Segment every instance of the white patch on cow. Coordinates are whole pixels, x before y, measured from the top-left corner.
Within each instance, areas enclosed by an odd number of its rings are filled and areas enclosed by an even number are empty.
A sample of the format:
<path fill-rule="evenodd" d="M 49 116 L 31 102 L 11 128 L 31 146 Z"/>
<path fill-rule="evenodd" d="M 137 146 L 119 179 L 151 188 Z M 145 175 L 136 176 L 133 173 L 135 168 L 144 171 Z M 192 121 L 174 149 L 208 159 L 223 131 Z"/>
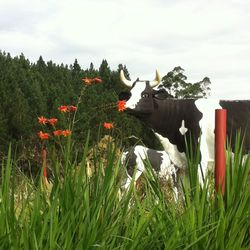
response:
<path fill-rule="evenodd" d="M 159 139 L 164 148 L 164 149 L 168 154 L 170 158 L 170 159 L 174 164 L 180 168 L 186 168 L 187 164 L 186 156 L 185 153 L 181 153 L 177 148 L 177 146 L 171 143 L 170 142 L 168 138 L 164 137 L 159 134 L 155 132 L 154 132 L 155 134 Z"/>
<path fill-rule="evenodd" d="M 173 196 L 176 203 L 178 200 L 178 189 L 175 185 L 177 181 L 177 170 L 175 166 L 171 161 L 168 153 L 164 151 L 158 151 L 156 152 L 161 153 L 162 162 L 160 166 L 160 170 L 158 174 L 157 172 L 156 174 L 165 181 L 168 182 L 168 180 L 171 184 L 171 187 L 173 192 Z"/>
<path fill-rule="evenodd" d="M 145 160 L 147 158 L 146 149 L 145 147 L 138 145 L 137 147 L 136 145 L 134 152 L 136 156 L 137 170 L 141 172 L 142 173 L 145 169 L 143 160 Z M 134 179 L 136 180 L 138 179 L 140 175 Z"/>
<path fill-rule="evenodd" d="M 153 170 L 158 177 L 165 181 L 169 181 L 170 184 L 171 182 L 171 186 L 173 193 L 174 200 L 177 202 L 178 200 L 178 189 L 176 185 L 177 179 L 177 170 L 175 166 L 171 161 L 169 155 L 164 151 L 156 151 L 155 149 L 155 153 L 158 155 L 156 156 L 161 158 L 161 161 L 160 170 L 158 171 Z M 133 152 L 135 154 L 136 158 L 135 172 L 135 180 L 134 185 L 145 169 L 145 160 L 149 160 L 150 162 L 149 155 L 147 154 L 148 150 L 149 149 L 145 147 L 140 145 L 138 145 L 134 147 Z M 132 179 L 132 177 L 130 177 L 127 171 L 127 178 L 125 184 L 120 188 L 124 191 L 128 189 L 131 183 Z M 121 160 L 122 163 L 125 164 L 128 151 L 123 153 Z"/>
<path fill-rule="evenodd" d="M 182 135 L 186 135 L 185 134 L 188 130 L 185 126 L 185 121 L 183 120 L 182 119 L 181 126 L 179 129 L 179 131 Z"/>
<path fill-rule="evenodd" d="M 156 151 L 161 154 L 162 161 L 160 166 L 160 170 L 158 174 L 160 176 L 158 177 L 166 178 L 164 179 L 169 180 L 171 174 L 172 174 L 170 169 L 171 167 L 171 161 L 169 155 L 164 151 Z"/>
<path fill-rule="evenodd" d="M 121 160 L 121 162 L 124 166 L 126 158 L 129 152 L 127 151 L 126 151 L 122 153 Z"/>
<path fill-rule="evenodd" d="M 202 118 L 199 123 L 202 132 L 201 133 L 200 143 L 201 161 L 201 166 L 204 177 L 207 173 L 207 170 L 212 168 L 214 165 L 214 143 L 215 115 L 215 111 L 216 109 L 220 109 L 221 107 L 218 100 L 210 99 L 199 99 L 195 101 L 195 104 L 198 109 L 202 114 Z M 200 168 L 198 172 L 199 176 L 199 179 L 200 183 L 203 183 L 202 174 Z"/>
<path fill-rule="evenodd" d="M 130 184 L 132 179 L 129 175 L 127 171 L 126 169 L 126 172 L 127 178 L 125 183 L 121 188 L 123 189 L 121 190 L 126 189 L 128 188 Z M 126 164 L 126 158 L 129 152 L 130 151 L 127 151 L 123 152 L 123 153 L 121 157 L 121 164 L 124 165 Z"/>
<path fill-rule="evenodd" d="M 123 187 L 122 186 L 122 190 L 127 190 L 129 187 L 131 183 L 132 178 L 128 175 L 127 174 L 127 178 L 125 183 Z"/>
<path fill-rule="evenodd" d="M 130 99 L 126 102 L 125 107 L 125 108 L 134 109 L 135 109 L 137 104 L 141 98 L 141 93 L 145 90 L 146 86 L 146 83 L 144 82 L 139 82 L 138 84 L 134 84 L 136 85 L 130 90 L 131 94 L 131 95 Z"/>
<path fill-rule="evenodd" d="M 171 162 L 169 158 L 167 153 L 164 151 L 167 156 L 168 160 L 168 162 L 164 161 L 160 167 L 160 172 L 158 173 L 159 177 L 165 180 L 165 181 L 169 181 L 171 183 L 171 187 L 173 192 L 173 196 L 176 203 L 178 200 L 178 189 L 175 185 L 175 184 L 177 181 L 177 171 L 174 164 L 171 164 Z"/>
<path fill-rule="evenodd" d="M 136 156 L 136 164 L 135 169 L 136 167 L 135 180 L 134 180 L 136 184 L 136 182 L 141 175 L 145 169 L 145 168 L 143 160 L 145 160 L 147 156 L 146 155 L 146 150 L 148 149 L 142 146 L 139 145 L 134 148 L 134 153 Z M 127 175 L 127 179 L 125 184 L 124 187 L 125 190 L 129 187 L 132 180 L 131 176 L 129 175 L 127 171 L 126 170 Z M 127 152 L 122 155 L 122 162 L 124 165 L 126 157 L 128 153 L 129 152 Z"/>

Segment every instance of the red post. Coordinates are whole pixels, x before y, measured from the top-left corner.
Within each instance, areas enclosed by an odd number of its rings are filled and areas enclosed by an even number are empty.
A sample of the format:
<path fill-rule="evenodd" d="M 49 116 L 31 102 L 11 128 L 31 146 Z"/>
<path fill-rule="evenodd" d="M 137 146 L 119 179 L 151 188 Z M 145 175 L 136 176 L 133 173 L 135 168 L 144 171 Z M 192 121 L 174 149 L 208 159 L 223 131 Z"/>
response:
<path fill-rule="evenodd" d="M 226 150 L 225 152 L 226 146 L 226 125 L 227 111 L 224 109 L 216 109 L 215 112 L 215 189 L 218 193 L 219 188 L 224 196 L 225 183 L 226 157 Z"/>
<path fill-rule="evenodd" d="M 43 171 L 43 175 L 44 179 L 47 179 L 47 153 L 46 148 L 43 148 L 42 151 L 42 161 Z"/>

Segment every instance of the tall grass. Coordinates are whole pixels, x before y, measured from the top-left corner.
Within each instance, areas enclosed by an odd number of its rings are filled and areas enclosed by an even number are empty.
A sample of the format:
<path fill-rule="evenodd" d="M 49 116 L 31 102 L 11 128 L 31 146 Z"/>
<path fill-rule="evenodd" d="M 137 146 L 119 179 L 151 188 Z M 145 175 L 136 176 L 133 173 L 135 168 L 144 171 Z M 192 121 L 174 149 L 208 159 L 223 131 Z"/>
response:
<path fill-rule="evenodd" d="M 124 170 L 119 161 L 116 160 L 116 148 L 112 144 L 108 148 L 106 163 L 100 158 L 96 157 L 95 164 L 95 170 L 91 178 L 86 173 L 86 157 L 88 150 L 88 142 L 84 147 L 80 163 L 75 161 L 71 154 L 70 140 L 63 159 L 64 173 L 62 177 L 59 170 L 62 162 L 55 157 L 51 162 L 53 172 L 52 185 L 47 189 L 41 174 L 39 186 L 17 172 L 16 162 L 12 158 L 10 148 L 8 156 L 1 164 L 2 168 L 0 195 L 0 249 L 7 249 L 131 249 L 249 249 L 250 243 L 250 190 L 249 186 L 250 158 L 243 159 L 241 146 L 239 141 L 234 157 L 227 156 L 227 175 L 225 196 L 213 192 L 213 176 L 209 176 L 205 179 L 206 184 L 202 190 L 198 184 L 190 185 L 190 178 L 194 178 L 191 173 L 183 181 L 183 196 L 176 202 L 169 202 L 165 197 L 164 190 L 152 170 L 145 174 L 145 195 L 142 197 L 132 184 L 130 188 L 122 197 L 119 190 L 124 174 Z M 194 164 L 192 169 L 197 172 L 197 162 L 189 161 L 189 164 Z M 194 155 L 194 159 L 198 158 Z"/>

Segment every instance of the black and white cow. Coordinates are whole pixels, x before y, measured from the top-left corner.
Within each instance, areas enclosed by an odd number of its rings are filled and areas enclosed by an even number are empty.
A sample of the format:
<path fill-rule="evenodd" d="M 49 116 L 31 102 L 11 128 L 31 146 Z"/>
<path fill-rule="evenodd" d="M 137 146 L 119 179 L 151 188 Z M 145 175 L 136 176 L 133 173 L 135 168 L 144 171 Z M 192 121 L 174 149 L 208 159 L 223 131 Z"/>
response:
<path fill-rule="evenodd" d="M 174 199 L 177 200 L 178 196 L 177 182 L 179 169 L 171 161 L 168 154 L 164 151 L 160 151 L 148 148 L 144 146 L 140 145 L 135 146 L 130 148 L 123 153 L 121 159 L 122 164 L 126 167 L 127 178 L 126 182 L 123 187 L 126 190 L 129 186 L 131 182 L 133 175 L 135 175 L 135 184 L 141 175 L 145 170 L 145 161 L 149 162 L 157 176 L 166 182 L 169 181 L 174 194 Z"/>
<path fill-rule="evenodd" d="M 201 165 L 201 170 L 198 171 L 200 183 L 203 184 L 203 174 L 206 175 L 209 165 L 214 162 L 214 137 L 215 115 L 215 109 L 223 108 L 227 110 L 227 134 L 230 138 L 232 148 L 234 148 L 236 133 L 239 129 L 244 136 L 244 149 L 247 153 L 250 148 L 250 100 L 240 100 L 236 101 L 207 99 L 179 99 L 169 98 L 168 95 L 161 90 L 153 89 L 160 83 L 161 79 L 158 72 L 156 70 L 156 78 L 152 81 L 139 81 L 141 80 L 131 81 L 126 79 L 122 70 L 120 71 L 120 80 L 132 90 L 120 93 L 119 100 L 126 100 L 125 107 L 130 114 L 135 116 L 148 125 L 159 139 L 169 156 L 171 161 L 177 166 L 181 168 L 186 168 L 186 151 L 185 136 L 188 144 L 192 143 L 193 149 L 196 149 L 200 139 Z"/>

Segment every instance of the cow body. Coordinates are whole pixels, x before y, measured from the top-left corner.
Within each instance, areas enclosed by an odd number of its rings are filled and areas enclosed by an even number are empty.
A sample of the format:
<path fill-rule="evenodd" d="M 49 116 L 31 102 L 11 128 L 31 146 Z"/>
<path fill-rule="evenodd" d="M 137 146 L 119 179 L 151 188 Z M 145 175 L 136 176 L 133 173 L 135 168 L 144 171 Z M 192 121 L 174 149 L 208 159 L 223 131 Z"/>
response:
<path fill-rule="evenodd" d="M 135 116 L 149 126 L 160 140 L 165 150 L 168 154 L 172 162 L 179 167 L 186 168 L 186 147 L 185 140 L 195 150 L 200 142 L 201 162 L 201 172 L 199 169 L 199 178 L 201 183 L 203 182 L 202 175 L 206 175 L 209 165 L 214 162 L 214 141 L 215 109 L 223 108 L 227 110 L 227 134 L 230 138 L 231 147 L 234 149 L 236 134 L 239 129 L 244 136 L 244 149 L 247 153 L 250 148 L 250 100 L 235 101 L 206 99 L 178 99 L 162 97 L 162 94 L 158 91 L 153 89 L 149 81 L 137 81 L 131 85 L 132 89 L 129 92 L 121 94 L 120 99 L 124 99 L 125 96 L 127 110 L 130 114 Z"/>
<path fill-rule="evenodd" d="M 125 151 L 124 152 L 121 159 L 122 163 L 126 168 L 127 178 L 126 182 L 124 186 L 124 190 L 128 188 L 131 182 L 133 175 L 135 175 L 135 184 L 141 175 L 145 170 L 145 161 L 149 161 L 150 165 L 158 177 L 166 181 L 170 181 L 172 189 L 173 190 L 175 199 L 177 199 L 178 195 L 177 186 L 177 180 L 178 168 L 172 163 L 168 154 L 164 151 L 160 151 L 152 149 L 139 145 L 132 147 Z"/>

